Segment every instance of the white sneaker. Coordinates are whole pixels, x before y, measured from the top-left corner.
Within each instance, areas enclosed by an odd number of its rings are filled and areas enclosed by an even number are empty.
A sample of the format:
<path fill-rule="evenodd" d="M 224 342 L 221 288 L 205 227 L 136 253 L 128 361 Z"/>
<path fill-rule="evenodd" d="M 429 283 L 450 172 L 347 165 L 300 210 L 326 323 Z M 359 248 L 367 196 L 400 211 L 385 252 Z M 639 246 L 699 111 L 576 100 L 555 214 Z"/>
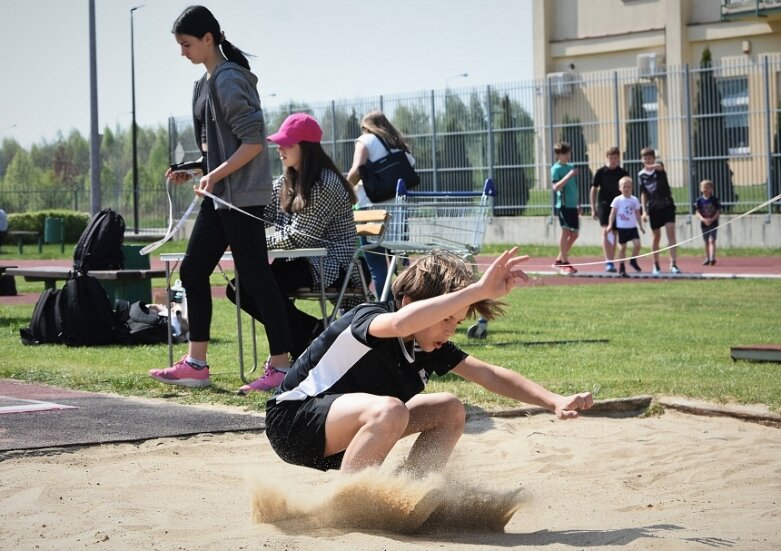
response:
<path fill-rule="evenodd" d="M 660 270 L 657 267 L 654 267 L 652 270 L 652 275 L 656 276 L 661 274 Z"/>
<path fill-rule="evenodd" d="M 673 274 L 680 274 L 681 272 L 679 268 L 674 264 L 672 266 L 671 264 L 670 272 Z"/>

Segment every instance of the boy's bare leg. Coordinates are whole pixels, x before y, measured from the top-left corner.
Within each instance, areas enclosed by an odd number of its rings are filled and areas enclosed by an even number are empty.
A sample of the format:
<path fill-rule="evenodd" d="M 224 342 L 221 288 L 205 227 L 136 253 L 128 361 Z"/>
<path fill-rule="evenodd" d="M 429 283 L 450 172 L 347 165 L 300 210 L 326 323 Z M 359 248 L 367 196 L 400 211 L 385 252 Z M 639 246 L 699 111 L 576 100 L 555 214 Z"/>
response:
<path fill-rule="evenodd" d="M 602 243 L 603 247 L 603 251 L 605 255 L 605 259 L 612 262 L 615 258 L 616 238 L 615 232 L 610 231 L 603 234 Z M 611 237 L 612 239 L 612 244 L 611 241 Z"/>
<path fill-rule="evenodd" d="M 652 244 L 653 260 L 655 265 L 659 265 L 659 248 L 661 237 L 661 233 L 660 229 L 652 229 L 653 235 Z"/>
<path fill-rule="evenodd" d="M 417 395 L 406 403 L 410 413 L 409 424 L 403 436 L 420 433 L 409 453 L 405 467 L 416 474 L 421 474 L 429 471 L 443 468 L 447 462 L 455 446 L 463 433 L 465 424 L 465 409 L 461 401 L 450 393 L 438 393 L 432 394 Z"/>
<path fill-rule="evenodd" d="M 667 238 L 667 242 L 668 246 L 673 247 L 669 249 L 672 264 L 676 264 L 677 254 L 677 247 L 675 247 L 676 243 L 675 224 L 673 223 L 666 223 L 665 227 Z"/>
<path fill-rule="evenodd" d="M 445 464 L 463 431 L 465 422 L 465 411 L 463 405 L 455 396 L 445 393 L 416 395 L 406 404 L 395 398 L 364 394 L 347 394 L 335 400 L 329 412 L 326 422 L 326 441 L 324 455 L 328 456 L 345 450 L 341 471 L 350 473 L 381 464 L 398 440 L 411 434 L 420 433 L 409 454 L 407 467 L 414 472 L 423 472 Z"/>
<path fill-rule="evenodd" d="M 380 465 L 396 443 L 403 435 L 408 425 L 410 414 L 406 406 L 401 400 L 391 397 L 379 396 L 361 393 L 343 395 L 334 401 L 328 414 L 325 425 L 326 437 L 324 453 L 326 457 L 345 450 L 341 471 L 346 472 L 355 472 L 373 466 Z"/>
<path fill-rule="evenodd" d="M 569 262 L 568 254 L 578 236 L 577 232 L 574 232 L 570 230 L 563 229 L 560 239 L 560 259 L 565 263 Z"/>
<path fill-rule="evenodd" d="M 639 239 L 635 239 L 631 242 L 633 243 L 633 247 L 632 256 L 636 258 L 639 254 L 641 249 L 641 243 Z"/>

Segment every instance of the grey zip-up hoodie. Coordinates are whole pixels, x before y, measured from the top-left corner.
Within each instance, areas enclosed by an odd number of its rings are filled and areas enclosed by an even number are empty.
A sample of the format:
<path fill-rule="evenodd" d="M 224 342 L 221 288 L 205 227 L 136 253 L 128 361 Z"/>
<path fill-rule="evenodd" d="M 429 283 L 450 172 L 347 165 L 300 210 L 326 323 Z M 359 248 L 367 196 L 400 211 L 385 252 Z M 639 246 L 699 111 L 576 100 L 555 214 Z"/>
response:
<path fill-rule="evenodd" d="M 209 86 L 206 107 L 206 138 L 208 149 L 206 157 L 209 171 L 214 170 L 234 153 L 241 144 L 261 144 L 264 150 L 245 165 L 219 182 L 214 187 L 213 194 L 238 207 L 265 205 L 271 200 L 272 177 L 264 119 L 257 90 L 257 76 L 233 62 L 225 62 L 217 66 L 208 80 L 205 75 L 194 84 L 193 111 L 202 86 Z M 194 117 L 194 127 L 196 138 L 200 142 L 201 125 Z M 217 208 L 228 208 L 218 203 L 214 203 Z"/>

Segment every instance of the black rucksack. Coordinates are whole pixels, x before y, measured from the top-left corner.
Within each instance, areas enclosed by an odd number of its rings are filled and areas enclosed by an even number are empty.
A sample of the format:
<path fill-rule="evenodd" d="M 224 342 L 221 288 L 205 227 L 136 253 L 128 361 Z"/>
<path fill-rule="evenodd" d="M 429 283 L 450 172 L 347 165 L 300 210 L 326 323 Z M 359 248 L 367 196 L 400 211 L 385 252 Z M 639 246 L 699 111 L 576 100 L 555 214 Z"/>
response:
<path fill-rule="evenodd" d="M 56 302 L 60 289 L 46 289 L 39 297 L 34 308 L 30 324 L 28 328 L 20 328 L 20 334 L 23 345 L 32 345 L 52 343 L 60 343 L 59 334 L 56 324 L 56 316 L 55 312 Z"/>
<path fill-rule="evenodd" d="M 56 297 L 55 318 L 60 341 L 69 346 L 84 346 L 109 344 L 115 341 L 115 323 L 114 314 L 107 295 L 99 281 L 91 276 L 81 274 L 67 281 Z"/>
<path fill-rule="evenodd" d="M 16 296 L 17 293 L 14 276 L 7 274 L 0 274 L 0 296 Z"/>
<path fill-rule="evenodd" d="M 121 215 L 110 209 L 105 209 L 93 216 L 79 239 L 74 251 L 74 269 L 82 273 L 86 273 L 91 270 L 108 270 L 124 268 L 124 257 L 122 251 L 122 246 L 125 230 L 125 222 Z"/>
<path fill-rule="evenodd" d="M 167 317 L 149 309 L 148 305 L 140 301 L 131 304 L 123 300 L 118 300 L 115 314 L 117 318 L 117 341 L 121 344 L 129 345 L 144 344 L 156 344 L 168 342 L 168 328 Z"/>

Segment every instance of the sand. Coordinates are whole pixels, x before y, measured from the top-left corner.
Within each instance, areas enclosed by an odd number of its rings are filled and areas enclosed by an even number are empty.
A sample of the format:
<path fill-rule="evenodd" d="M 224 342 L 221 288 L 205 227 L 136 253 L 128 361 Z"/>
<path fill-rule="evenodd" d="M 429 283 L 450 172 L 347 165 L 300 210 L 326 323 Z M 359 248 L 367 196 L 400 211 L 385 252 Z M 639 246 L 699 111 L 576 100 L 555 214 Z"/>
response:
<path fill-rule="evenodd" d="M 286 465 L 275 456 L 263 434 L 227 434 L 155 440 L 134 444 L 102 445 L 44 454 L 10 455 L 0 462 L 0 549 L 142 549 L 399 550 L 523 548 L 566 549 L 781 549 L 781 429 L 733 419 L 695 416 L 670 411 L 652 418 L 585 418 L 564 422 L 547 415 L 509 419 L 480 416 L 471 419 L 446 472 L 417 481 L 393 475 L 410 443 L 402 441 L 380 471 L 353 478 Z"/>

